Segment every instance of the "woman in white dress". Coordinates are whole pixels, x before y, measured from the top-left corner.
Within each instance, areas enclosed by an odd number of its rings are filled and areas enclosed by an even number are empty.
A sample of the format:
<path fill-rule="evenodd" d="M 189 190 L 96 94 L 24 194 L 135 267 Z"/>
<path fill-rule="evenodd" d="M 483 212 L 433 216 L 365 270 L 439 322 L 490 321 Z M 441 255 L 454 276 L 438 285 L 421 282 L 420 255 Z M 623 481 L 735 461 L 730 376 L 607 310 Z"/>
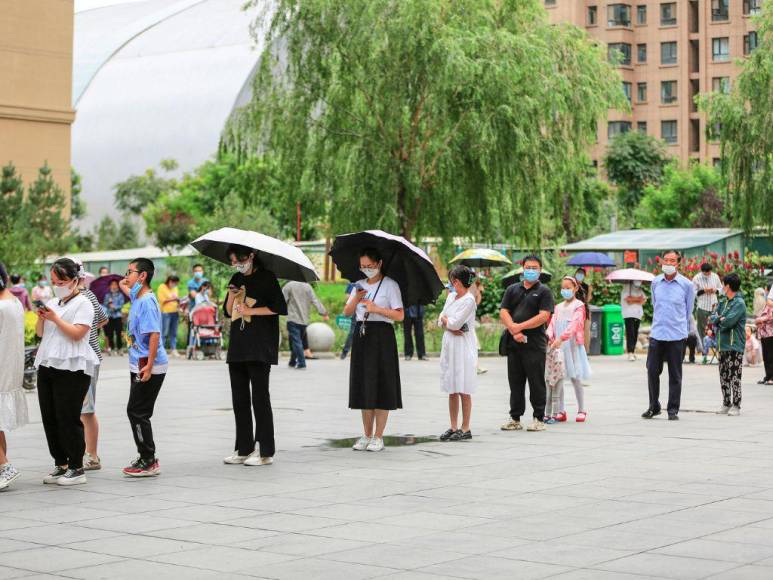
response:
<path fill-rule="evenodd" d="M 441 380 L 441 390 L 449 395 L 450 428 L 439 438 L 444 441 L 459 441 L 472 439 L 470 428 L 470 420 L 472 404 L 471 396 L 477 389 L 477 342 L 475 334 L 475 315 L 477 307 L 476 300 L 470 289 L 474 276 L 471 270 L 465 266 L 456 266 L 449 274 L 449 280 L 455 292 L 449 293 L 437 324 L 444 329 L 440 358 Z M 460 429 L 458 423 L 460 405 L 462 412 L 462 424 Z"/>
<path fill-rule="evenodd" d="M 25 425 L 28 421 L 28 414 L 24 391 L 22 386 L 24 373 L 24 312 L 21 302 L 7 289 L 9 277 L 4 267 L 0 262 L 0 370 L 0 442 L 0 490 L 7 488 L 19 475 L 18 471 L 7 459 L 7 444 L 5 432 Z"/>

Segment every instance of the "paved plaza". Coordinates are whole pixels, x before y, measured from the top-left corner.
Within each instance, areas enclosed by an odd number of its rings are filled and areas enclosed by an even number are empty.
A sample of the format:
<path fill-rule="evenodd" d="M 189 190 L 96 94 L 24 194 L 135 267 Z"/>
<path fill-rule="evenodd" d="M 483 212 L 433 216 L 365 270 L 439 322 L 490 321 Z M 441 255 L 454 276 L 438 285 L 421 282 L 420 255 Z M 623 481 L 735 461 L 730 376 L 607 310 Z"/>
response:
<path fill-rule="evenodd" d="M 681 421 L 641 420 L 647 401 L 644 361 L 629 363 L 621 357 L 593 357 L 594 377 L 587 392 L 589 422 L 554 425 L 544 433 L 500 432 L 499 426 L 507 417 L 508 393 L 504 359 L 488 357 L 473 408 L 473 441 L 391 447 L 380 453 L 360 453 L 328 445 L 328 440 L 359 435 L 359 413 L 347 410 L 348 364 L 337 360 L 311 361 L 308 372 L 288 370 L 285 360 L 271 373 L 278 451 L 273 467 L 226 466 L 221 463 L 233 446 L 233 421 L 225 363 L 174 361 L 158 402 L 154 425 L 163 474 L 156 479 L 128 480 L 119 471 L 135 454 L 124 409 L 129 386 L 125 359 L 106 359 L 97 395 L 103 470 L 90 473 L 88 485 L 72 488 L 42 485 L 42 476 L 51 467 L 34 393 L 29 395 L 32 424 L 9 435 L 10 457 L 24 473 L 11 490 L 0 493 L 0 578 L 216 578 L 437 580 L 441 578 L 682 579 L 773 579 L 773 389 L 756 385 L 761 369 L 745 369 L 742 417 L 715 415 L 720 403 L 717 367 L 686 366 Z M 405 408 L 390 419 L 389 434 L 437 435 L 447 428 L 446 400 L 439 390 L 437 359 L 401 364 Z M 573 392 L 568 389 L 570 420 L 574 419 Z"/>

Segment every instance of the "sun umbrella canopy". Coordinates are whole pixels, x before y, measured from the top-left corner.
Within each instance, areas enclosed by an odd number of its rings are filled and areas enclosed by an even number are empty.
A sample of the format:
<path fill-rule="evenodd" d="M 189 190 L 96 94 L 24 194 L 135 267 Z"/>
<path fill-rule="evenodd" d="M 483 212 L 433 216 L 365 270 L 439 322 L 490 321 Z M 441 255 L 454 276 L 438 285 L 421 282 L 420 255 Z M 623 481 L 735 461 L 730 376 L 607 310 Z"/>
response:
<path fill-rule="evenodd" d="M 123 276 L 115 274 L 110 274 L 94 279 L 91 283 L 89 288 L 96 297 L 101 304 L 108 292 L 110 284 L 114 281 L 119 282 L 123 279 Z"/>
<path fill-rule="evenodd" d="M 404 306 L 432 304 L 436 301 L 444 287 L 431 260 L 425 252 L 404 238 L 378 230 L 370 230 L 361 232 L 341 235 L 336 237 L 330 253 L 332 259 L 343 276 L 353 282 L 364 277 L 359 268 L 360 251 L 367 248 L 373 248 L 379 251 L 383 258 L 383 268 L 384 274 L 395 280 L 400 286 Z"/>
<path fill-rule="evenodd" d="M 482 248 L 483 249 L 470 249 L 462 252 L 449 261 L 452 264 L 459 264 L 471 267 L 483 268 L 511 266 L 512 262 L 503 254 L 495 250 Z"/>
<path fill-rule="evenodd" d="M 568 260 L 567 264 L 572 266 L 585 267 L 613 267 L 617 264 L 608 255 L 598 252 L 582 252 L 573 256 Z"/>
<path fill-rule="evenodd" d="M 262 267 L 274 273 L 278 278 L 306 282 L 318 282 L 319 278 L 309 258 L 297 247 L 272 237 L 256 232 L 226 227 L 208 233 L 193 241 L 191 245 L 204 255 L 223 263 L 230 264 L 230 260 L 227 254 L 228 247 L 234 244 L 244 246 L 253 250 Z"/>
<path fill-rule="evenodd" d="M 506 273 L 502 280 L 504 288 L 506 288 L 515 283 L 519 282 L 523 273 L 523 266 L 521 266 Z M 540 274 L 540 282 L 547 283 L 552 279 L 552 273 L 543 269 Z"/>
<path fill-rule="evenodd" d="M 637 269 L 630 268 L 628 269 L 622 269 L 611 272 L 606 278 L 607 281 L 614 282 L 625 282 L 638 281 L 650 283 L 654 280 L 655 275 L 649 272 Z"/>

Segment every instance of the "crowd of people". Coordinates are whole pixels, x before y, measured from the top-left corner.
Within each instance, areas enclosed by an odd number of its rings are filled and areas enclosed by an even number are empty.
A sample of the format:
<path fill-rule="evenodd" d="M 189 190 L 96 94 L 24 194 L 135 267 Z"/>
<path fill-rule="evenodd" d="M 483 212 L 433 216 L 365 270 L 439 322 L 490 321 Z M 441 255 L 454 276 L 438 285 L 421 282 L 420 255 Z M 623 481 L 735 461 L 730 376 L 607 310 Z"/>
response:
<path fill-rule="evenodd" d="M 170 274 L 155 294 L 151 288 L 156 266 L 147 258 L 133 259 L 124 275 L 112 281 L 102 302 L 86 287 L 84 267 L 77 259 L 59 258 L 28 296 L 19 276 L 10 276 L 0 263 L 0 417 L 0 490 L 20 476 L 9 460 L 6 433 L 29 422 L 22 384 L 24 360 L 24 310 L 29 307 L 37 313 L 37 393 L 45 436 L 54 467 L 42 482 L 66 486 L 86 483 L 86 471 L 100 469 L 96 393 L 102 356 L 98 332 L 105 327 L 108 350 L 128 350 L 129 384 L 126 414 L 138 456 L 122 472 L 129 477 L 154 477 L 161 473 L 151 419 L 169 367 L 168 351 L 175 352 L 180 305 L 209 303 L 212 286 L 197 263 L 185 297 L 178 295 L 179 277 Z M 721 279 L 704 264 L 701 274 L 691 280 L 680 273 L 681 255 L 675 250 L 662 254 L 662 272 L 652 282 L 650 297 L 654 309 L 646 362 L 649 403 L 642 417 L 649 420 L 661 414 L 660 376 L 668 367 L 669 391 L 666 408 L 669 420 L 679 420 L 682 384 L 682 366 L 690 333 L 696 333 L 718 353 L 721 400 L 720 414 L 739 415 L 742 401 L 741 377 L 745 360 L 750 363 L 749 344 L 761 351 L 766 373 L 760 383 L 773 385 L 773 289 L 756 307 L 755 329 L 760 345 L 755 347 L 738 273 L 730 272 Z M 505 289 L 498 314 L 504 327 L 499 350 L 506 359 L 510 392 L 509 417 L 502 431 L 523 430 L 527 383 L 532 415 L 527 431 L 543 432 L 548 424 L 568 421 L 564 387 L 571 384 L 576 403 L 575 423 L 587 421 L 585 385 L 592 375 L 588 355 L 588 303 L 592 290 L 582 269 L 562 278 L 558 304 L 548 286 L 540 281 L 542 262 L 538 255 L 524 257 L 522 279 Z M 306 282 L 290 282 L 282 288 L 275 274 L 261 264 L 254 249 L 232 244 L 226 254 L 234 271 L 221 312 L 231 323 L 227 356 L 235 424 L 235 448 L 223 461 L 229 465 L 263 466 L 272 464 L 276 450 L 269 374 L 279 358 L 279 316 L 286 316 L 291 349 L 290 367 L 306 369 L 305 333 L 312 305 L 326 320 L 329 314 Z M 353 446 L 354 451 L 381 452 L 390 411 L 403 408 L 395 324 L 425 315 L 420 309 L 408 314 L 399 284 L 385 273 L 383 256 L 374 248 L 362 248 L 358 267 L 364 278 L 351 284 L 343 313 L 353 321 L 344 353 L 351 351 L 348 407 L 360 411 L 363 429 Z M 439 386 L 448 397 L 449 426 L 440 436 L 441 441 L 470 441 L 472 402 L 480 372 L 475 324 L 480 297 L 475 271 L 458 265 L 448 273 L 448 295 L 435 324 L 442 329 Z M 646 295 L 638 283 L 625 283 L 621 295 L 629 359 L 633 361 Z M 419 358 L 427 356 L 417 339 Z M 126 332 L 122 329 L 128 304 Z M 413 320 L 404 328 L 416 330 Z"/>

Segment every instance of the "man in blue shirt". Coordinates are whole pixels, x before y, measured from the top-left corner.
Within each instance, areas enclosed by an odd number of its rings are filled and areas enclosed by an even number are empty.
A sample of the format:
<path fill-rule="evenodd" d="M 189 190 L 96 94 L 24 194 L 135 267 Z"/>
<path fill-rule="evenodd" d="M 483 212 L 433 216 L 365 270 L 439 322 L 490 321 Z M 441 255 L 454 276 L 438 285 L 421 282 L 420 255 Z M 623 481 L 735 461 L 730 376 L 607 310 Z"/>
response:
<path fill-rule="evenodd" d="M 649 407 L 641 416 L 648 420 L 662 413 L 659 400 L 660 386 L 660 376 L 663 370 L 664 362 L 668 365 L 669 383 L 669 394 L 667 410 L 669 420 L 678 420 L 681 396 L 682 364 L 686 340 L 688 336 L 695 298 L 695 290 L 691 281 L 677 272 L 682 257 L 676 250 L 669 250 L 662 257 L 662 274 L 657 276 L 652 283 L 653 320 L 651 330 L 647 361 L 649 396 Z"/>
<path fill-rule="evenodd" d="M 162 322 L 160 307 L 150 286 L 154 273 L 154 264 L 150 259 L 138 258 L 130 263 L 126 276 L 121 283 L 123 291 L 128 294 L 132 304 L 129 316 L 128 330 L 129 340 L 129 361 L 131 380 L 129 400 L 127 404 L 127 412 L 139 457 L 130 465 L 122 470 L 125 475 L 133 477 L 146 477 L 160 475 L 160 466 L 157 458 L 151 423 L 154 407 L 168 368 L 168 358 L 161 340 Z"/>
<path fill-rule="evenodd" d="M 209 281 L 205 278 L 203 265 L 199 264 L 195 264 L 192 269 L 193 277 L 188 281 L 187 285 L 188 295 L 192 305 L 203 283 Z"/>

